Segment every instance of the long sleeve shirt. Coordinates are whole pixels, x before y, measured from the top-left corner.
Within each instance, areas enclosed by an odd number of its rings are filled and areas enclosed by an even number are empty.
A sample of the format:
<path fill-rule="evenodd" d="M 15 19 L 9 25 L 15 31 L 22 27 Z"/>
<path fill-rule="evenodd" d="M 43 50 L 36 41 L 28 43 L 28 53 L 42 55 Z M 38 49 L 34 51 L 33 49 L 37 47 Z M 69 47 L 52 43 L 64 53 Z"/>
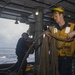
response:
<path fill-rule="evenodd" d="M 27 42 L 24 38 L 20 38 L 18 41 L 16 48 L 16 54 L 18 55 L 25 54 L 27 52 L 28 48 Z"/>

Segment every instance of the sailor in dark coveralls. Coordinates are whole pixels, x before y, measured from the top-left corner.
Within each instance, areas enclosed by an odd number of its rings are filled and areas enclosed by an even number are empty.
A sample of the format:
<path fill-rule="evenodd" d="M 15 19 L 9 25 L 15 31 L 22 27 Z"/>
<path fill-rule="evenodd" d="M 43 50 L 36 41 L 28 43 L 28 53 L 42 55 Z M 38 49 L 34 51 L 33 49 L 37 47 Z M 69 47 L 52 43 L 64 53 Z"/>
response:
<path fill-rule="evenodd" d="M 17 64 L 18 64 L 17 68 L 17 72 L 18 71 L 22 61 L 29 47 L 28 44 L 29 40 L 28 35 L 27 33 L 23 33 L 22 36 L 18 41 L 16 48 L 16 53 L 18 61 Z M 26 71 L 27 64 L 27 60 L 25 60 L 23 65 L 22 68 L 22 75 L 27 75 L 25 69 Z"/>

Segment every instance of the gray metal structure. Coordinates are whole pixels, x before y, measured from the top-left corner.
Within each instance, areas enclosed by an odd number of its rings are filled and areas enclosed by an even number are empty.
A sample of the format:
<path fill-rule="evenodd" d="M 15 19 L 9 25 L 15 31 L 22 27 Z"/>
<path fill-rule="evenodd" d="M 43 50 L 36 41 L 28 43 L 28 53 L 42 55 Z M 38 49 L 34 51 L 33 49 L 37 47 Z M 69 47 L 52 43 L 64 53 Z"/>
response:
<path fill-rule="evenodd" d="M 36 19 L 35 15 L 36 9 L 37 9 L 41 8 L 43 15 L 42 19 L 43 21 L 42 22 L 43 26 L 48 25 L 52 25 L 50 24 L 54 23 L 53 19 L 50 18 L 50 12 L 53 7 L 58 6 L 62 6 L 63 7 L 65 11 L 66 17 L 65 17 L 67 21 L 70 21 L 75 23 L 75 1 L 73 0 L 0 0 L 0 18 L 5 18 L 10 19 L 17 20 L 23 23 L 26 23 L 30 25 L 35 25 L 36 23 Z M 34 26 L 33 29 L 29 29 L 31 30 L 30 33 L 31 34 L 33 35 L 35 32 Z"/>
<path fill-rule="evenodd" d="M 38 6 L 43 9 L 43 22 L 48 24 L 49 22 L 49 25 L 51 21 L 52 23 L 52 19 L 50 17 L 50 9 L 51 11 L 52 7 L 57 6 L 62 6 L 66 12 L 65 12 L 67 20 L 74 22 L 75 22 L 75 1 L 73 0 L 0 0 L 0 17 L 3 18 L 12 19 L 16 20 L 17 18 L 20 22 L 27 23 L 35 23 L 35 20 L 34 13 L 36 10 L 36 9 Z"/>

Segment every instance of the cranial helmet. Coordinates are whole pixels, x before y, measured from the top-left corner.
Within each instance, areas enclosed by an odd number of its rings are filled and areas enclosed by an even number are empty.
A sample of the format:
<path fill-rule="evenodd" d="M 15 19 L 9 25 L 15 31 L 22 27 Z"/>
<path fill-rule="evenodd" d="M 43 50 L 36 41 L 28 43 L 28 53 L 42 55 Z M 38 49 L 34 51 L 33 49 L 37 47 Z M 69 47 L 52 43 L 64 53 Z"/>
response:
<path fill-rule="evenodd" d="M 28 33 L 24 33 L 26 32 L 22 33 L 22 38 L 24 36 L 28 36 Z"/>
<path fill-rule="evenodd" d="M 52 9 L 51 12 L 51 16 L 53 19 L 54 15 L 55 14 L 60 13 L 64 13 L 64 9 L 60 7 L 56 7 Z"/>
<path fill-rule="evenodd" d="M 64 13 L 64 9 L 60 7 L 53 8 L 54 11 L 57 11 L 61 13 Z"/>

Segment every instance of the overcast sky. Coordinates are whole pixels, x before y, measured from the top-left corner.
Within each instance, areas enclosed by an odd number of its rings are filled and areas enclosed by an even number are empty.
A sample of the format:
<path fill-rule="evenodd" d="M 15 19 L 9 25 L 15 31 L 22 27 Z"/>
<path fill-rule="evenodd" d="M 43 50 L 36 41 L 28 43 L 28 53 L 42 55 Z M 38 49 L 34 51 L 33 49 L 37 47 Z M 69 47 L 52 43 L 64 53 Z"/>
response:
<path fill-rule="evenodd" d="M 0 48 L 5 48 L 3 47 L 8 48 L 15 48 L 18 40 L 21 36 L 21 35 L 23 32 L 27 32 L 27 31 L 29 27 L 29 25 L 24 24 L 26 23 L 13 24 L 16 22 L 13 20 L 4 19 L 0 18 Z"/>

